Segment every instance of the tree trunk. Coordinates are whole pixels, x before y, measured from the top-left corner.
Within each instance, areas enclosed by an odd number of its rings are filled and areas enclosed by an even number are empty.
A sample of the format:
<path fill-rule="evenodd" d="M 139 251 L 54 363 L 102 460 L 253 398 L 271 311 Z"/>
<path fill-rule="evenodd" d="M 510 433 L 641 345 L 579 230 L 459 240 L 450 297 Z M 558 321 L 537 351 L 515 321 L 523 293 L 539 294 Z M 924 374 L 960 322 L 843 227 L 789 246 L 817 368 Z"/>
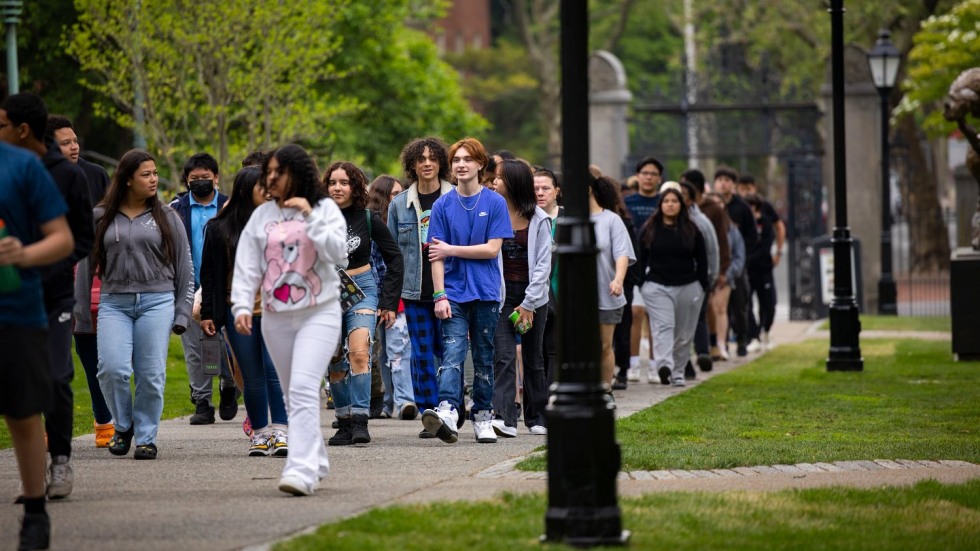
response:
<path fill-rule="evenodd" d="M 910 267 L 912 272 L 922 273 L 948 269 L 950 253 L 948 233 L 939 201 L 937 177 L 929 165 L 918 130 L 912 117 L 901 117 L 897 129 L 908 146 L 908 194 L 904 202 L 908 208 Z"/>

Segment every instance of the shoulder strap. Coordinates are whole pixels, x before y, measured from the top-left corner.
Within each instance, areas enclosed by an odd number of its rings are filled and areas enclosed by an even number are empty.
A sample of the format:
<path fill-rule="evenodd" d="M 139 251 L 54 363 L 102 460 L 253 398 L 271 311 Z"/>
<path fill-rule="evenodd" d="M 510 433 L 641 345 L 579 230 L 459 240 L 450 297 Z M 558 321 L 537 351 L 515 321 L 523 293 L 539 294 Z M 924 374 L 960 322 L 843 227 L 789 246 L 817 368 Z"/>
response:
<path fill-rule="evenodd" d="M 366 221 L 368 232 L 368 236 L 369 242 L 371 241 L 372 231 L 372 222 L 371 218 L 372 218 L 371 214 L 372 214 L 370 209 L 365 209 L 366 217 Z"/>

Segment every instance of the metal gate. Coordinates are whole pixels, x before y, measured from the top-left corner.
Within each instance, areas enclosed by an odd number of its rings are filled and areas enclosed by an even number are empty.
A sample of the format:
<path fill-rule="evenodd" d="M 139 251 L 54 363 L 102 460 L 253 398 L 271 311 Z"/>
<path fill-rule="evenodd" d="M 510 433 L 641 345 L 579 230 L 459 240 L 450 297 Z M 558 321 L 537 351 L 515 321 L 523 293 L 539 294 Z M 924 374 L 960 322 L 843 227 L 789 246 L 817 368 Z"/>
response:
<path fill-rule="evenodd" d="M 825 197 L 822 174 L 823 147 L 817 127 L 822 114 L 813 102 L 771 102 L 767 100 L 771 85 L 762 79 L 759 89 L 737 91 L 717 103 L 702 101 L 693 105 L 675 98 L 685 98 L 682 87 L 672 90 L 656 90 L 634 104 L 630 125 L 632 150 L 623 167 L 623 174 L 633 174 L 636 160 L 652 154 L 665 163 L 668 179 L 676 179 L 694 158 L 700 166 L 723 163 L 762 177 L 775 160 L 778 164 L 777 177 L 767 183 L 766 196 L 787 223 L 790 319 L 814 319 L 818 316 L 821 297 L 818 289 L 816 252 L 810 243 L 812 239 L 826 234 Z"/>

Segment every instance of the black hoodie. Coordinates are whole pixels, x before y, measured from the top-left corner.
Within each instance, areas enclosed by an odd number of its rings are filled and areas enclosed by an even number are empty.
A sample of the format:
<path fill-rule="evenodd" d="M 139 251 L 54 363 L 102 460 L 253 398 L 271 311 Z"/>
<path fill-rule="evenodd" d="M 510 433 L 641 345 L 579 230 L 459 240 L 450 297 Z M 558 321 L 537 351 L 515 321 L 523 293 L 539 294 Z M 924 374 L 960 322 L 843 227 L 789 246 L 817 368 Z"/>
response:
<path fill-rule="evenodd" d="M 41 269 L 46 312 L 50 314 L 67 309 L 70 310 L 74 302 L 74 265 L 89 254 L 94 244 L 94 226 L 91 199 L 87 180 L 84 172 L 81 168 L 64 157 L 57 146 L 51 142 L 46 144 L 49 151 L 41 158 L 68 206 L 67 221 L 74 238 L 74 247 L 71 256 Z"/>

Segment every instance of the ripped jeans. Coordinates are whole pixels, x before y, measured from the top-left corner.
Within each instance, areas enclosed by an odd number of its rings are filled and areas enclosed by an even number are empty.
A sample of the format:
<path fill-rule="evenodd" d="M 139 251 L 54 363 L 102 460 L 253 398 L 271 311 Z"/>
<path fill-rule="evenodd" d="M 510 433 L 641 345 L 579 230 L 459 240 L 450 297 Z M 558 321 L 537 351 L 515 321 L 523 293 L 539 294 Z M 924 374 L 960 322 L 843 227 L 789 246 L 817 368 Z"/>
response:
<path fill-rule="evenodd" d="M 452 317 L 441 321 L 443 357 L 437 373 L 439 388 L 439 401 L 447 401 L 459 410 L 463 400 L 463 380 L 462 371 L 469 344 L 472 344 L 472 356 L 474 367 L 474 378 L 472 390 L 473 412 L 492 411 L 492 405 L 494 386 L 494 338 L 500 311 L 500 303 L 496 301 L 473 301 L 460 304 L 450 300 Z"/>
<path fill-rule="evenodd" d="M 351 277 L 364 293 L 365 297 L 344 313 L 342 331 L 344 352 L 340 361 L 329 366 L 331 396 L 334 400 L 336 417 L 345 418 L 355 414 L 369 415 L 371 388 L 371 354 L 373 343 L 373 337 L 377 324 L 378 288 L 371 271 Z M 352 332 L 361 327 L 367 331 L 368 339 L 366 350 L 352 349 L 349 342 L 349 338 Z M 367 372 L 354 374 L 351 367 L 350 359 L 355 353 L 366 359 Z M 343 373 L 343 378 L 335 383 L 334 379 L 338 373 Z"/>

